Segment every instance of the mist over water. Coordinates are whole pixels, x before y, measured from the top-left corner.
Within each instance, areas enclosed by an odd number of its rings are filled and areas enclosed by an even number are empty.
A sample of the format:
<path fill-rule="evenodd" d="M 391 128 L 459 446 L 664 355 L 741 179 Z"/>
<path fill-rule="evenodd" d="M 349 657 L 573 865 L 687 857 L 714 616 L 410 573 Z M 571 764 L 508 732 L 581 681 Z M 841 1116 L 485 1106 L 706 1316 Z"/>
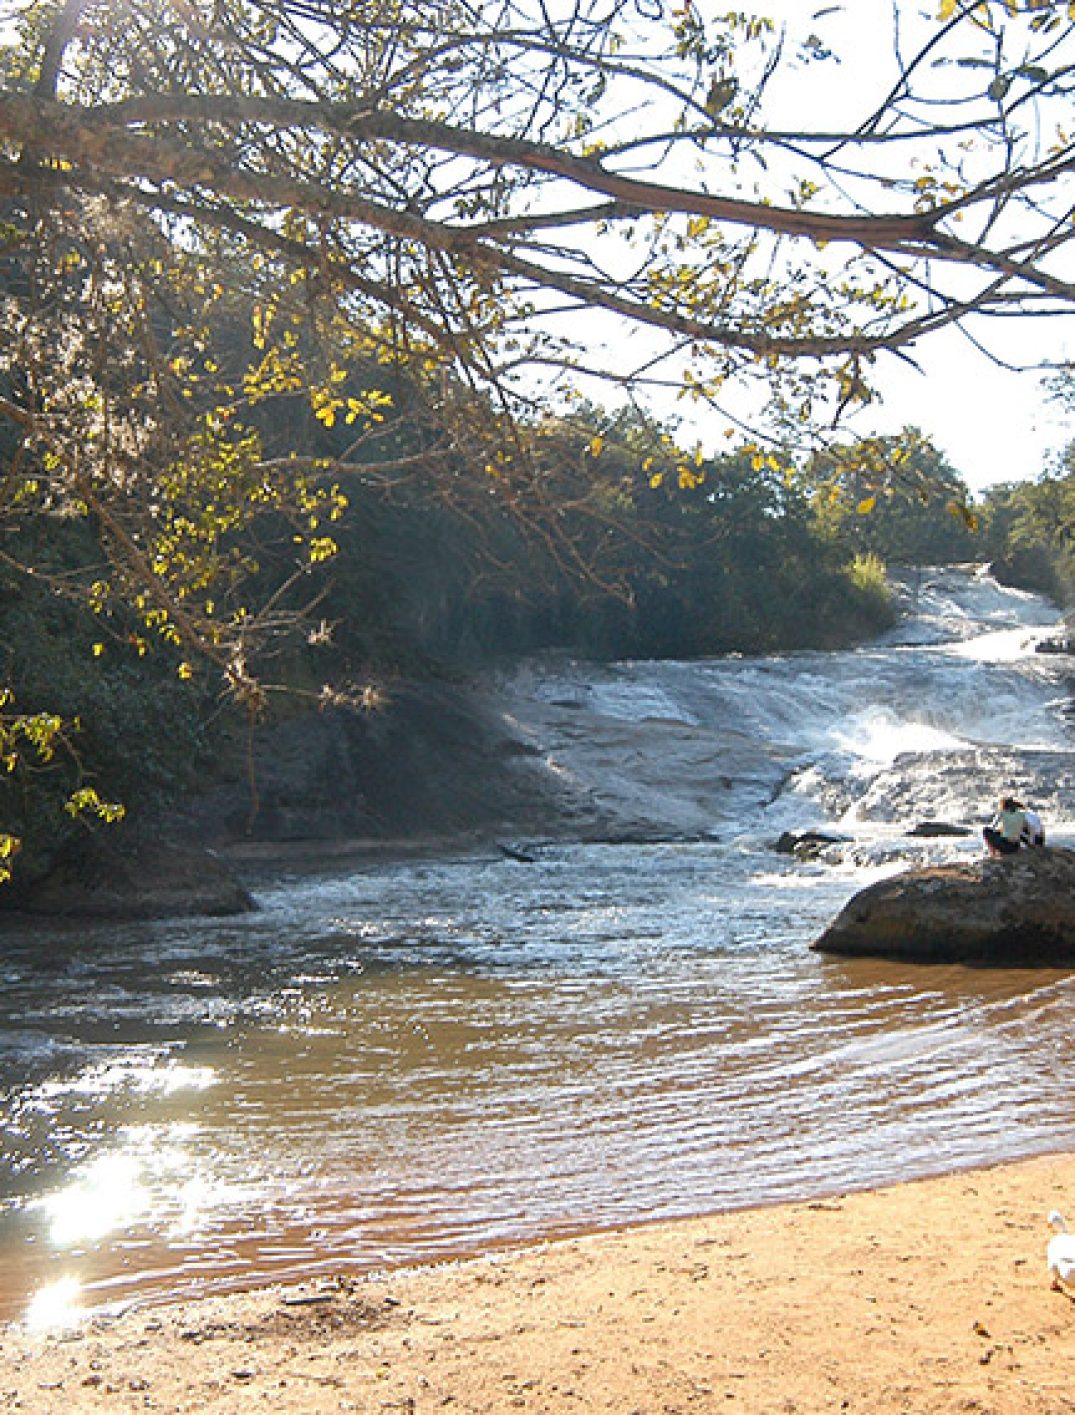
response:
<path fill-rule="evenodd" d="M 637 844 L 529 843 L 532 864 L 488 853 L 278 878 L 256 889 L 260 913 L 239 919 L 38 930 L 2 939 L 0 1011 L 0 1316 L 48 1320 L 67 1301 L 85 1307 L 330 1272 L 366 1270 L 571 1231 L 806 1196 L 1060 1148 L 1075 1139 L 1070 1016 L 1075 984 L 1063 971 L 970 970 L 819 958 L 807 946 L 859 886 L 907 862 L 979 853 L 979 829 L 1003 789 L 1035 802 L 1058 844 L 1074 840 L 1068 660 L 1033 649 L 1054 631 L 1055 609 L 979 575 L 943 571 L 907 584 L 908 618 L 886 640 L 857 651 L 701 662 L 588 665 L 533 660 L 495 686 L 520 732 Z M 781 830 L 809 826 L 845 836 L 824 861 L 803 863 L 771 849 Z M 908 833 L 923 819 L 966 825 L 973 835 L 923 839 Z"/>

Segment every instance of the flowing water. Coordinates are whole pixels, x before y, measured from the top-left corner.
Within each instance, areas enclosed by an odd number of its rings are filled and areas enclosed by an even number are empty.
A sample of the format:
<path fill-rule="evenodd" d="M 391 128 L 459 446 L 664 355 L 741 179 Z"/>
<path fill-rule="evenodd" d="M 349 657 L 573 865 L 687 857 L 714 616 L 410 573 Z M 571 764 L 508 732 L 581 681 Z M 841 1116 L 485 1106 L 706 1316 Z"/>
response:
<path fill-rule="evenodd" d="M 606 667 L 531 662 L 499 686 L 506 708 L 554 764 L 628 824 L 696 838 L 655 844 L 530 844 L 530 863 L 490 852 L 277 878 L 256 889 L 260 912 L 240 919 L 38 929 L 1 938 L 0 1317 L 48 1321 L 66 1311 L 324 1273 L 365 1271 L 593 1228 L 815 1195 L 1056 1149 L 1075 1143 L 1073 977 L 1062 971 L 925 967 L 823 958 L 807 946 L 858 887 L 909 860 L 955 858 L 980 851 L 978 835 L 923 840 L 908 833 L 917 821 L 938 818 L 979 830 L 998 791 L 1010 787 L 1040 807 L 1053 841 L 1075 841 L 1069 805 L 1075 774 L 1067 659 L 1033 650 L 1053 629 L 1055 610 L 979 576 L 946 572 L 917 585 L 908 619 L 886 641 L 855 652 Z M 771 848 L 782 829 L 821 825 L 847 838 L 821 861 L 801 862 Z"/>

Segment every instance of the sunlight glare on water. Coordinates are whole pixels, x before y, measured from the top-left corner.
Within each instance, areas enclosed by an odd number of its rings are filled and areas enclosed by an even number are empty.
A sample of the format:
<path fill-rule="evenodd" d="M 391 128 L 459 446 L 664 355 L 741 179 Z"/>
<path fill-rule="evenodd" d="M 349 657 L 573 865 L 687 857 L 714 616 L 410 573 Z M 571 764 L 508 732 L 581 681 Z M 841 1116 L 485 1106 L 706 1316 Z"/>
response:
<path fill-rule="evenodd" d="M 105 1156 L 96 1159 L 76 1182 L 40 1201 L 47 1222 L 49 1239 L 56 1247 L 70 1247 L 98 1240 L 117 1229 L 128 1226 L 142 1217 L 148 1206 L 148 1195 L 140 1181 L 140 1166 L 130 1156 Z"/>
<path fill-rule="evenodd" d="M 947 646 L 945 651 L 955 657 L 973 660 L 981 663 L 1012 664 L 1025 659 L 1028 653 L 1033 653 L 1041 634 L 1028 634 L 1025 627 L 993 631 L 972 639 L 962 640 Z"/>
<path fill-rule="evenodd" d="M 35 1293 L 26 1310 L 24 1321 L 29 1331 L 53 1331 L 78 1325 L 86 1314 L 80 1304 L 81 1294 L 81 1285 L 76 1278 L 66 1277 L 44 1285 Z"/>

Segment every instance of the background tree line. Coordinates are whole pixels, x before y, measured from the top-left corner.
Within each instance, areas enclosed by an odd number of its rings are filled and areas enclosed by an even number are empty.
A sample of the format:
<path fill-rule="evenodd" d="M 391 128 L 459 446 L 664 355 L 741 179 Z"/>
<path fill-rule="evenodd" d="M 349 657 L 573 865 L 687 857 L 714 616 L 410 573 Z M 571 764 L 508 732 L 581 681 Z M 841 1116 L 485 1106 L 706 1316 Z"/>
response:
<path fill-rule="evenodd" d="M 104 572 L 95 518 L 40 508 L 19 524 L 18 557 L 0 555 L 0 635 L 4 679 L 24 721 L 43 721 L 41 739 L 26 741 L 0 783 L 5 825 L 43 859 L 78 826 L 65 805 L 78 790 L 92 790 L 100 803 L 165 810 L 243 750 L 243 733 L 253 721 L 320 708 L 366 711 L 402 676 L 457 675 L 510 655 L 556 648 L 587 656 L 683 657 L 842 645 L 867 638 L 892 622 L 883 562 L 965 560 L 977 554 L 978 536 L 950 507 L 965 504 L 965 488 L 927 443 L 910 431 L 871 449 L 901 465 L 898 477 L 866 507 L 843 468 L 819 459 L 798 470 L 749 445 L 712 460 L 684 454 L 668 431 L 634 413 L 580 406 L 569 421 L 544 418 L 534 432 L 544 506 L 529 507 L 462 473 L 452 479 L 439 456 L 421 457 L 428 428 L 391 431 L 400 476 L 385 478 L 385 439 L 370 436 L 371 477 L 352 476 L 332 528 L 336 552 L 305 577 L 306 611 L 276 637 L 255 697 L 223 692 L 211 664 L 188 662 L 186 644 L 146 633 L 145 606 L 116 595 L 87 603 L 82 588 Z M 292 514 L 271 507 L 220 541 L 215 553 L 242 566 L 245 592 L 270 605 L 294 579 Z M 266 445 L 280 437 L 329 466 L 354 425 L 291 417 L 287 402 L 259 410 Z M 555 508 L 555 535 L 547 532 L 547 508 Z"/>
<path fill-rule="evenodd" d="M 1075 604 L 1075 440 L 1056 453 L 1051 465 L 1033 480 L 991 487 L 985 506 L 985 541 L 990 557 L 995 561 L 999 573 L 1017 585 L 1047 594 L 1068 610 Z M 1051 395 L 1069 411 L 1075 411 L 1075 370 L 1069 369 L 1054 375 L 1050 381 Z"/>

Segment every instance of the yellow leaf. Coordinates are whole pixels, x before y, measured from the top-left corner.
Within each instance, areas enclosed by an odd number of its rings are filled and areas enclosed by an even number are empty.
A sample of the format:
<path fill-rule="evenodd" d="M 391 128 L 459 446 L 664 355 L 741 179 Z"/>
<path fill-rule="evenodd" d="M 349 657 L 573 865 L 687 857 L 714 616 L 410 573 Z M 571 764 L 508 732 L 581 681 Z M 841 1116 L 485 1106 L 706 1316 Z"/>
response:
<path fill-rule="evenodd" d="M 309 544 L 309 556 L 311 563 L 317 563 L 330 558 L 338 552 L 338 545 L 329 537 L 319 537 L 311 540 Z"/>
<path fill-rule="evenodd" d="M 866 515 L 872 512 L 876 505 L 876 496 L 872 495 L 859 501 L 856 507 L 858 514 Z"/>
<path fill-rule="evenodd" d="M 938 19 L 943 22 L 951 18 L 958 6 L 958 0 L 940 0 L 938 12 Z"/>
<path fill-rule="evenodd" d="M 598 458 L 602 452 L 604 444 L 603 438 L 599 435 L 595 435 L 591 440 L 589 448 L 590 455 L 594 458 Z"/>

